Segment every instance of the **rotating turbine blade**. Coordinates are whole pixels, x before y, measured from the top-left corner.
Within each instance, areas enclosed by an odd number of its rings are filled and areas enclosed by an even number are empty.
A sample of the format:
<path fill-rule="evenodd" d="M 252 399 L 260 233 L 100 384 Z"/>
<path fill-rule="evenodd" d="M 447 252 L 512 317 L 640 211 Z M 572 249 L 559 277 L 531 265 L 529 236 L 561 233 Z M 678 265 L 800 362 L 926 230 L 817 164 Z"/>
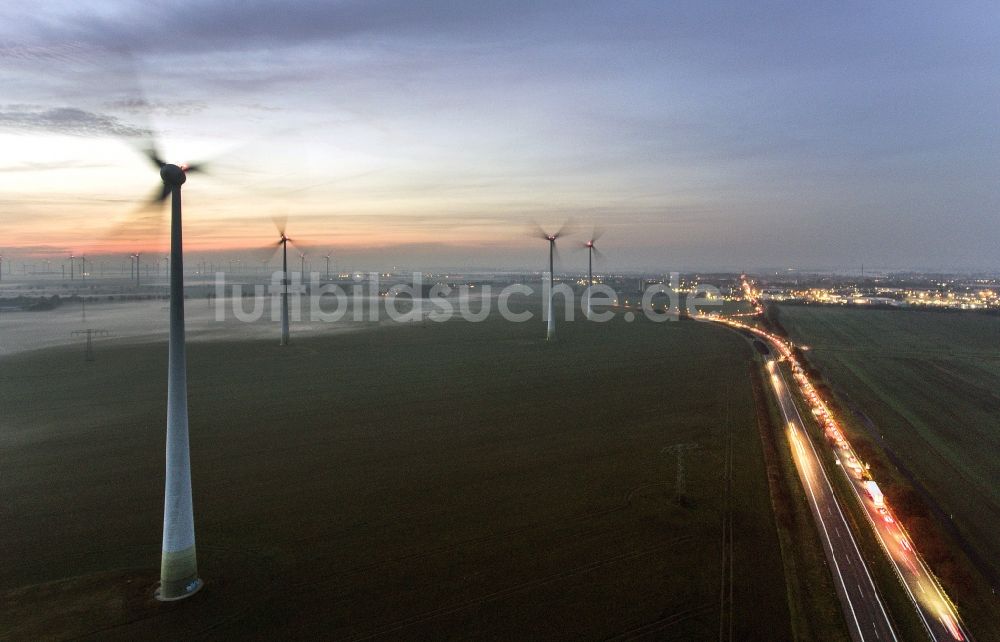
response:
<path fill-rule="evenodd" d="M 259 263 L 269 263 L 279 251 L 281 247 L 281 240 L 256 249 L 250 250 L 249 254 L 252 262 Z"/>
<path fill-rule="evenodd" d="M 536 222 L 532 221 L 529 225 L 528 235 L 534 237 L 543 239 L 548 240 L 550 235 Z"/>
<path fill-rule="evenodd" d="M 285 234 L 287 223 L 287 215 L 273 215 L 272 220 L 277 230 L 280 234 L 284 236 Z"/>
<path fill-rule="evenodd" d="M 210 170 L 211 164 L 207 162 L 198 162 L 200 163 L 186 164 L 181 166 L 185 173 L 196 173 L 209 174 Z"/>
<path fill-rule="evenodd" d="M 171 189 L 168 185 L 164 183 L 157 189 L 145 203 L 144 208 L 149 209 L 162 205 L 171 194 Z"/>
<path fill-rule="evenodd" d="M 154 142 L 149 141 L 144 149 L 142 149 L 142 152 L 154 165 L 158 169 L 162 168 L 166 163 L 160 156 L 159 152 L 157 150 Z"/>
<path fill-rule="evenodd" d="M 297 239 L 288 239 L 289 244 L 301 255 L 309 256 L 320 253 L 316 250 L 316 246 Z"/>
<path fill-rule="evenodd" d="M 163 210 L 163 206 L 172 192 L 166 184 L 160 184 L 153 193 L 123 219 L 112 226 L 103 237 L 109 240 L 116 241 L 125 239 L 144 242 L 144 249 L 160 247 L 164 235 L 166 219 Z"/>
<path fill-rule="evenodd" d="M 590 239 L 591 243 L 596 243 L 603 235 L 604 231 L 603 227 L 595 226 L 592 231 Z"/>
<path fill-rule="evenodd" d="M 595 246 L 591 246 L 595 261 L 602 263 L 606 260 L 606 255 L 602 252 Z"/>
<path fill-rule="evenodd" d="M 570 235 L 574 233 L 575 227 L 571 219 L 567 219 L 554 235 L 552 235 L 558 238 L 565 235 Z"/>
<path fill-rule="evenodd" d="M 133 212 L 121 223 L 113 227 L 106 233 L 105 238 L 112 241 L 118 241 L 127 240 L 133 242 L 139 241 L 143 243 L 141 252 L 150 251 L 157 251 L 161 248 L 166 226 L 166 221 L 161 208 L 155 204 L 147 203 L 146 205 Z"/>

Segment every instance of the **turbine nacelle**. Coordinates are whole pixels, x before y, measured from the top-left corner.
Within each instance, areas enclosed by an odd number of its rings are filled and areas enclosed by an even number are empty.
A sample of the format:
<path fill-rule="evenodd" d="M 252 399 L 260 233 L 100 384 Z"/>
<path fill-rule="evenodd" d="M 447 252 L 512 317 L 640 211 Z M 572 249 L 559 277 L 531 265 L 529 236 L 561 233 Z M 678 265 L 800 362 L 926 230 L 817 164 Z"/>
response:
<path fill-rule="evenodd" d="M 205 172 L 206 163 L 190 164 L 173 164 L 163 161 L 155 147 L 151 145 L 142 151 L 148 159 L 158 170 L 163 184 L 148 201 L 149 206 L 158 206 L 165 202 L 174 188 L 178 188 L 183 185 L 189 172 Z"/>
<path fill-rule="evenodd" d="M 582 243 L 582 247 L 588 250 L 591 261 L 596 257 L 597 259 L 602 260 L 604 259 L 604 255 L 597 247 L 597 243 L 603 234 L 603 230 L 595 227 L 588 240 L 587 240 Z"/>
<path fill-rule="evenodd" d="M 562 236 L 572 234 L 572 224 L 568 221 L 553 233 L 545 230 L 538 223 L 531 223 L 529 235 L 543 240 L 553 243 Z"/>
<path fill-rule="evenodd" d="M 186 165 L 163 164 L 160 168 L 160 176 L 164 184 L 178 187 L 184 184 L 186 180 L 186 171 L 190 168 Z"/>

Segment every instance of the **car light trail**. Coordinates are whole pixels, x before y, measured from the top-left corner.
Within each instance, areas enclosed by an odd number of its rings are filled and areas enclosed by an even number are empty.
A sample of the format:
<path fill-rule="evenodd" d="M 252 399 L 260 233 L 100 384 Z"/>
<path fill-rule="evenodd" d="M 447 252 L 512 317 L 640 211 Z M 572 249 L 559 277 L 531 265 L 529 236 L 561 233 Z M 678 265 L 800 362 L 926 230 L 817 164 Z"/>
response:
<path fill-rule="evenodd" d="M 813 486 L 826 474 L 816 457 L 811 457 L 809 451 L 815 451 L 810 437 L 788 415 L 798 415 L 798 410 L 785 408 L 792 389 L 796 387 L 828 441 L 834 458 L 845 476 L 855 497 L 864 509 L 868 521 L 903 586 L 914 605 L 931 639 L 964 641 L 971 639 L 961 622 L 957 609 L 917 551 L 904 527 L 893 514 L 888 502 L 872 479 L 868 468 L 857 455 L 842 431 L 839 424 L 794 355 L 792 344 L 783 338 L 740 320 L 715 314 L 700 314 L 696 319 L 717 322 L 764 340 L 776 352 L 776 358 L 765 358 L 769 379 L 787 422 L 787 432 L 796 465 L 809 492 L 813 494 Z M 751 287 L 744 280 L 744 292 L 758 316 L 762 310 Z M 776 362 L 786 362 L 796 385 L 788 388 Z M 867 639 L 855 615 L 855 624 L 859 624 L 857 633 L 852 631 L 852 637 Z M 855 607 L 847 595 L 849 614 L 853 616 Z M 814 510 L 822 529 L 826 528 L 821 515 Z"/>

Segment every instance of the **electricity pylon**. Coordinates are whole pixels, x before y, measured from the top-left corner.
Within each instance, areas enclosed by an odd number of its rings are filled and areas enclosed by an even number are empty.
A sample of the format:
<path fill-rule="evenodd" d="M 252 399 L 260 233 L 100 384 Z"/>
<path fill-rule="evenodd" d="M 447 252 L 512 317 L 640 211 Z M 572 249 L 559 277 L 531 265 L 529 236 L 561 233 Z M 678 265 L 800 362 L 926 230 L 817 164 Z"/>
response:
<path fill-rule="evenodd" d="M 107 330 L 90 328 L 83 330 L 73 331 L 72 335 L 86 335 L 85 361 L 90 362 L 94 361 L 93 340 L 93 336 L 107 336 L 110 334 Z"/>
<path fill-rule="evenodd" d="M 670 452 L 675 454 L 677 459 L 676 488 L 675 498 L 677 502 L 683 504 L 686 499 L 686 485 L 684 459 L 685 452 L 692 451 L 698 448 L 698 445 L 694 443 L 681 443 L 664 447 L 660 452 Z"/>

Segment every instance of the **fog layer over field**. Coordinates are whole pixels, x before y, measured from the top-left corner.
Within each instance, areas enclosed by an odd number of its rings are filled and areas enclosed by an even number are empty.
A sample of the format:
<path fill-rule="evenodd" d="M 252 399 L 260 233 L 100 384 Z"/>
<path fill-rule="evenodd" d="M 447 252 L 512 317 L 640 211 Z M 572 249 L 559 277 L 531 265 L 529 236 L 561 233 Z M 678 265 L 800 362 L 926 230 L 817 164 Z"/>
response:
<path fill-rule="evenodd" d="M 110 336 L 95 338 L 95 342 L 127 340 L 131 342 L 161 341 L 167 339 L 169 302 L 162 299 L 124 302 L 87 302 L 85 306 L 78 301 L 65 303 L 51 310 L 37 311 L 3 311 L 0 315 L 0 356 L 42 348 L 75 343 L 83 344 L 84 338 L 72 332 L 88 328 L 107 330 Z M 185 308 L 187 338 L 193 341 L 273 338 L 277 342 L 280 336 L 280 321 L 272 320 L 270 299 L 246 299 L 238 301 L 228 299 L 188 299 Z M 382 311 L 377 320 L 355 321 L 350 311 L 339 321 L 311 320 L 306 301 L 299 321 L 292 316 L 292 335 L 310 335 L 348 331 L 395 323 Z M 248 316 L 257 304 L 263 312 L 257 320 L 247 321 L 238 319 L 233 312 L 235 305 L 242 305 Z M 402 311 L 408 304 L 401 300 L 399 307 Z M 222 309 L 221 318 L 217 318 L 217 309 Z M 324 309 L 333 308 L 324 302 Z"/>

